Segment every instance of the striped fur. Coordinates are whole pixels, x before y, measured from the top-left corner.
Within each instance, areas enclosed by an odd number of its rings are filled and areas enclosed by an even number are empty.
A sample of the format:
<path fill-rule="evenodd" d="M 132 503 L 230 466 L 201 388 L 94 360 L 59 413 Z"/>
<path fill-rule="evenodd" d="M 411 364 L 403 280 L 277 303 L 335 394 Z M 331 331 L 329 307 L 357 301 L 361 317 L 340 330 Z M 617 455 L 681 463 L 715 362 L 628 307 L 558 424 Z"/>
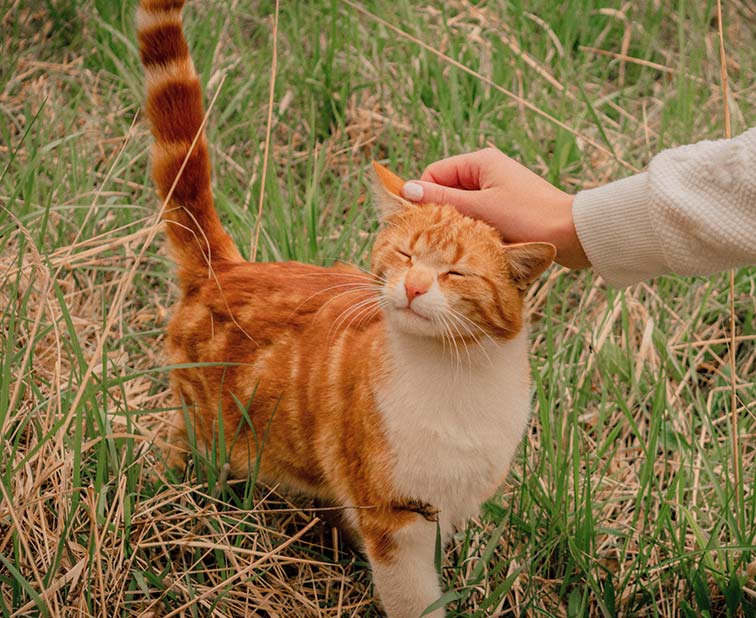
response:
<path fill-rule="evenodd" d="M 142 0 L 138 15 L 138 35 L 147 84 L 147 111 L 154 135 L 153 176 L 161 197 L 169 199 L 166 214 L 168 240 L 178 261 L 183 293 L 168 327 L 167 346 L 171 362 L 181 366 L 170 375 L 179 410 L 172 425 L 170 463 L 180 466 L 189 450 L 189 435 L 194 436 L 199 449 L 225 448 L 232 475 L 255 475 L 348 508 L 344 514 L 370 561 L 378 594 L 389 618 L 416 618 L 442 594 L 433 559 L 438 519 L 444 537 L 474 514 L 505 474 L 528 420 L 529 378 L 523 299 L 526 287 L 554 258 L 554 248 L 541 243 L 505 247 L 491 227 L 464 217 L 448 205 L 411 206 L 396 195 L 402 180 L 380 168 L 375 197 L 385 220 L 372 251 L 372 274 L 345 265 L 326 268 L 296 263 L 244 263 L 214 210 L 200 86 L 181 28 L 181 0 Z M 428 616 L 439 618 L 445 613 L 439 608 Z"/>
<path fill-rule="evenodd" d="M 201 88 L 182 29 L 181 14 L 184 0 L 142 0 L 137 13 L 138 42 L 146 79 L 146 110 L 155 140 L 152 151 L 152 174 L 161 198 L 170 197 L 164 214 L 170 246 L 180 266 L 179 273 L 182 283 L 207 274 L 208 267 L 220 262 L 239 262 L 241 257 L 235 245 L 223 228 L 215 210 L 211 187 L 211 169 L 207 143 L 203 128 L 204 114 Z"/>

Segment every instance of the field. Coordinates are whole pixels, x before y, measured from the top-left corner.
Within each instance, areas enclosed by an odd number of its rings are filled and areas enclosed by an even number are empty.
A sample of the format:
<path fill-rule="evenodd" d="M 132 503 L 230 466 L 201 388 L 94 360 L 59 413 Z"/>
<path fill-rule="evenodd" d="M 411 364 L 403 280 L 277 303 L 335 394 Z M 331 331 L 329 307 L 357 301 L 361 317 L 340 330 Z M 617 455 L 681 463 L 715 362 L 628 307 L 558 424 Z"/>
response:
<path fill-rule="evenodd" d="M 304 617 L 379 616 L 364 558 L 350 549 L 312 503 L 251 481 L 229 481 L 220 461 L 197 461 L 182 478 L 160 464 L 164 420 L 174 409 L 167 392 L 168 366 L 162 352 L 165 324 L 178 292 L 156 215 L 159 206 L 148 172 L 149 132 L 142 114 L 142 76 L 134 40 L 134 0 L 0 0 L 0 440 L 0 610 L 3 616 L 228 616 Z M 323 0 L 281 3 L 278 22 L 273 1 L 193 1 L 184 12 L 188 39 L 210 103 L 209 130 L 218 210 L 232 235 L 249 258 L 260 206 L 262 215 L 257 260 L 350 261 L 366 266 L 377 221 L 366 190 L 369 161 L 377 158 L 409 179 L 440 157 L 493 144 L 569 192 L 596 186 L 640 170 L 662 148 L 725 135 L 716 1 L 632 0 L 607 7 L 593 0 L 394 2 Z M 731 295 L 727 273 L 706 279 L 667 277 L 618 292 L 594 273 L 553 268 L 531 289 L 534 416 L 515 466 L 501 492 L 447 549 L 442 567 L 450 616 L 756 616 L 756 382 L 755 269 L 737 271 Z M 723 22 L 733 134 L 756 123 L 756 9 L 750 0 L 727 0 Z M 729 345 L 732 300 L 737 344 Z M 738 397 L 734 415 L 730 403 L 733 383 Z"/>

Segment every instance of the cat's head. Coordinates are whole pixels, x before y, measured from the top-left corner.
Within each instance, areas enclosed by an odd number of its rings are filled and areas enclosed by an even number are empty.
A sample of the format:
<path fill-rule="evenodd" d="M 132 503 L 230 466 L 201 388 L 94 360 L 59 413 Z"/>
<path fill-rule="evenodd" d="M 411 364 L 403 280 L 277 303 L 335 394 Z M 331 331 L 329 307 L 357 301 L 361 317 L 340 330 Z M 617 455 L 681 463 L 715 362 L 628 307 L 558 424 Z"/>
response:
<path fill-rule="evenodd" d="M 486 223 L 464 216 L 450 205 L 417 205 L 403 199 L 400 194 L 403 181 L 383 167 L 375 163 L 374 197 L 381 215 L 382 225 L 372 251 L 372 271 L 381 280 L 384 310 L 390 325 L 405 333 L 448 339 L 468 339 L 482 341 L 489 337 L 509 340 L 522 329 L 523 298 L 528 287 L 555 259 L 555 247 L 548 243 L 504 244 L 498 232 Z"/>

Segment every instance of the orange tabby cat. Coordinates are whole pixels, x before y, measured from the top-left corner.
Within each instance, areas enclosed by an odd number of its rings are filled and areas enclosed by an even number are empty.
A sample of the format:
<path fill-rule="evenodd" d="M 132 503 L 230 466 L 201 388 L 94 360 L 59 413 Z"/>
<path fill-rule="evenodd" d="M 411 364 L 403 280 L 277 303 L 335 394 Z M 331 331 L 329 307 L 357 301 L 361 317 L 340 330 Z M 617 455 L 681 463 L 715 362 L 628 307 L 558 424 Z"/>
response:
<path fill-rule="evenodd" d="M 141 0 L 138 16 L 138 37 L 147 80 L 147 110 L 155 140 L 152 156 L 153 176 L 161 196 L 169 199 L 164 218 L 170 246 L 177 261 L 182 294 L 168 328 L 168 351 L 173 364 L 212 364 L 172 371 L 172 387 L 181 406 L 171 439 L 178 452 L 188 452 L 185 418 L 191 420 L 191 432 L 202 449 L 225 443 L 233 475 L 244 477 L 258 464 L 260 476 L 347 507 L 346 512 L 370 560 L 378 594 L 390 618 L 416 618 L 442 594 L 433 561 L 437 517 L 443 536 L 475 514 L 504 476 L 529 418 L 529 378 L 526 330 L 523 323 L 523 296 L 528 285 L 553 261 L 555 250 L 547 243 L 503 246 L 495 230 L 444 205 L 415 206 L 398 197 L 399 179 L 379 166 L 375 193 L 384 221 L 372 252 L 372 275 L 351 267 L 324 268 L 300 263 L 246 263 L 223 229 L 213 205 L 200 85 L 181 29 L 182 0 Z M 436 618 L 445 614 L 440 608 L 429 615 Z"/>

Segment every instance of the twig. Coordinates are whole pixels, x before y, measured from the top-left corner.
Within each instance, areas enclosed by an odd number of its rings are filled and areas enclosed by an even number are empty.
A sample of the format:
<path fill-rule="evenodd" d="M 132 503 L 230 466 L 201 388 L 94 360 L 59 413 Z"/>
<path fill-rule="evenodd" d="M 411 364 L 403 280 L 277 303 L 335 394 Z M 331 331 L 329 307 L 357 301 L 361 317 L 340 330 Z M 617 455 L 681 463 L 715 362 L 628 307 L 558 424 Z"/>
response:
<path fill-rule="evenodd" d="M 273 106 L 277 67 L 277 49 L 279 6 L 279 0 L 276 0 L 273 28 L 273 48 L 269 91 L 268 110 L 266 134 L 263 157 L 263 165 L 260 183 L 260 193 L 257 217 L 255 228 L 254 238 L 250 253 L 250 262 L 256 261 L 262 218 L 268 162 L 270 144 L 273 120 Z"/>
<path fill-rule="evenodd" d="M 731 418 L 732 444 L 733 442 L 732 455 L 733 471 L 735 484 L 734 501 L 739 512 L 740 496 L 739 492 L 741 475 L 740 470 L 740 455 L 738 431 L 736 372 L 736 352 L 737 348 L 735 318 L 735 270 L 730 270 L 729 277 L 730 333 L 729 344 L 730 352 Z M 717 0 L 717 12 L 722 92 L 725 128 L 725 136 L 728 140 L 732 136 L 730 111 L 728 101 L 728 79 L 724 41 L 723 22 L 721 0 Z"/>

